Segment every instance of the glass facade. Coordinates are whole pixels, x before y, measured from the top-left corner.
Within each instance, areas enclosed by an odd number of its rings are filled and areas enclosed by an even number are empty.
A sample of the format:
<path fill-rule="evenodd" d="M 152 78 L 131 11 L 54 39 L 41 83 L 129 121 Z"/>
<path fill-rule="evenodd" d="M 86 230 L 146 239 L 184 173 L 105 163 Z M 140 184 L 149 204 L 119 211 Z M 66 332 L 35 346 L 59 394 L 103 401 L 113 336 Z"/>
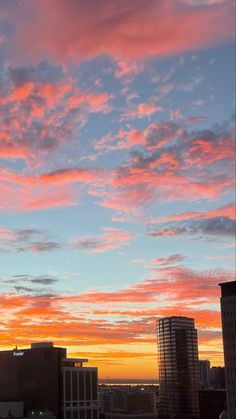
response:
<path fill-rule="evenodd" d="M 199 403 L 198 399 L 199 377 L 198 352 L 197 331 L 194 326 L 194 320 L 183 317 L 170 317 L 158 320 L 157 325 L 158 356 L 159 364 L 160 399 L 159 412 L 161 417 L 168 418 L 175 414 L 182 414 L 186 415 L 190 418 L 199 418 Z"/>

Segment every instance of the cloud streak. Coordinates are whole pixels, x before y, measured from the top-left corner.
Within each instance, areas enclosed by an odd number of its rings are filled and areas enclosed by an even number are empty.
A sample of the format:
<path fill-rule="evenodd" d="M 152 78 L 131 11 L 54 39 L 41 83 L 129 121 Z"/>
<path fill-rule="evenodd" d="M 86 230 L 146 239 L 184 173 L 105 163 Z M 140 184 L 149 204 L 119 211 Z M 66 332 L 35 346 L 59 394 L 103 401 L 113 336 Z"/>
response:
<path fill-rule="evenodd" d="M 113 227 L 102 228 L 106 231 L 100 235 L 96 236 L 78 237 L 75 238 L 70 241 L 70 246 L 75 249 L 79 249 L 87 251 L 93 253 L 101 253 L 120 248 L 128 245 L 132 242 L 134 237 L 131 233 L 123 231 L 119 229 L 116 229 Z"/>

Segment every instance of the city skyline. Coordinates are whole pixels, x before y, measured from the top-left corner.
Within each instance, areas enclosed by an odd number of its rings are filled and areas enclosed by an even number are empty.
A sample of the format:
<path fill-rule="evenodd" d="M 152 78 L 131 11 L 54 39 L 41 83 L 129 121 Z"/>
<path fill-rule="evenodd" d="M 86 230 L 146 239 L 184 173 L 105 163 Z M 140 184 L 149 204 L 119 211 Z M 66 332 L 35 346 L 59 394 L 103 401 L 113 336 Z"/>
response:
<path fill-rule="evenodd" d="M 79 357 L 85 355 L 99 369 L 101 378 L 155 379 L 157 375 L 155 322 L 160 317 L 183 316 L 194 318 L 199 340 L 199 358 L 217 366 L 223 366 L 219 284 L 234 279 L 235 266 L 234 245 L 235 215 L 234 201 L 235 165 L 234 139 L 235 135 L 235 79 L 234 2 L 230 0 L 140 0 L 133 2 L 120 0 L 88 0 L 17 0 L 13 2 L 0 0 L 0 108 L 0 275 L 1 283 L 0 306 L 0 350 L 31 346 L 31 342 L 52 341 L 58 346 L 67 347 L 70 356 Z"/>

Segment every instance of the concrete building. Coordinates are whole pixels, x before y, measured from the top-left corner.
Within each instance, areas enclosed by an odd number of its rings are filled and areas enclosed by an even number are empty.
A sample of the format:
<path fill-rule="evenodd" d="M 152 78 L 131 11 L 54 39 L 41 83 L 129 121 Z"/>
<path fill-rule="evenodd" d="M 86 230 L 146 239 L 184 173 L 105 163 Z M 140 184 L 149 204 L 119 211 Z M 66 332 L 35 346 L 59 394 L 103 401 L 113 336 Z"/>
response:
<path fill-rule="evenodd" d="M 200 388 L 203 389 L 208 389 L 210 385 L 210 361 L 208 360 L 199 360 L 199 368 L 200 382 L 199 380 Z"/>
<path fill-rule="evenodd" d="M 62 361 L 61 375 L 62 373 L 62 387 L 61 406 L 63 414 L 63 419 L 98 419 L 98 390 L 97 392 L 98 383 L 97 368 L 92 368 L 84 367 L 83 363 L 88 361 L 85 359 L 71 359 L 64 358 Z"/>
<path fill-rule="evenodd" d="M 157 323 L 157 335 L 158 349 L 159 371 L 160 395 L 159 412 L 161 418 L 166 418 L 178 417 L 199 418 L 199 402 L 198 398 L 199 378 L 198 344 L 197 337 L 197 331 L 194 326 L 194 320 L 190 318 L 174 316 L 160 319 Z"/>
<path fill-rule="evenodd" d="M 16 349 L 9 351 L 0 351 L 0 401 L 20 401 L 24 403 L 24 414 L 28 416 L 28 413 L 33 412 L 32 417 L 38 412 L 50 412 L 57 419 L 98 419 L 97 382 L 97 368 L 85 368 L 82 363 L 88 360 L 78 359 L 71 359 L 67 357 L 65 348 L 56 347 L 50 342 L 42 343 L 32 344 L 30 349 Z"/>
<path fill-rule="evenodd" d="M 221 287 L 221 311 L 222 321 L 223 341 L 224 349 L 225 371 L 226 384 L 227 400 L 227 405 L 228 419 L 236 419 L 236 281 L 228 282 L 219 284 Z"/>

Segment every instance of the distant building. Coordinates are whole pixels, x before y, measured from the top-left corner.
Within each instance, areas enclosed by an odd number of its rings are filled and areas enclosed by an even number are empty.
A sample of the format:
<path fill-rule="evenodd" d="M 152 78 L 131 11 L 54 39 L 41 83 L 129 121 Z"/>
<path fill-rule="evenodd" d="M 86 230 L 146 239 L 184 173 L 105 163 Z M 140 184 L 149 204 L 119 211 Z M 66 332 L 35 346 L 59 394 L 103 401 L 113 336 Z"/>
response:
<path fill-rule="evenodd" d="M 158 320 L 157 325 L 158 356 L 159 360 L 160 403 L 158 412 L 161 418 L 171 418 L 177 415 L 176 417 L 199 418 L 199 402 L 198 398 L 199 380 L 198 346 L 197 335 L 197 331 L 194 326 L 194 320 L 186 317 L 169 317 Z"/>
<path fill-rule="evenodd" d="M 103 415 L 100 416 L 100 419 L 157 419 L 160 417 L 155 413 L 128 413 L 118 412 L 116 413 L 107 413 Z"/>
<path fill-rule="evenodd" d="M 199 360 L 199 376 L 200 376 L 199 380 L 200 388 L 204 389 L 208 389 L 210 385 L 210 375 L 209 377 L 210 369 L 210 361 L 208 360 Z"/>
<path fill-rule="evenodd" d="M 221 288 L 221 308 L 222 322 L 223 340 L 224 348 L 225 370 L 226 385 L 227 399 L 227 405 L 228 419 L 236 419 L 236 281 L 233 281 L 220 284 Z"/>
<path fill-rule="evenodd" d="M 209 375 L 210 387 L 213 389 L 224 389 L 226 388 L 225 375 L 225 369 L 224 367 L 216 366 L 212 366 L 209 371 Z"/>
<path fill-rule="evenodd" d="M 200 390 L 199 393 L 200 418 L 201 419 L 218 419 L 220 415 L 225 408 L 226 404 L 226 391 L 224 390 Z"/>
<path fill-rule="evenodd" d="M 6 418 L 15 418 L 24 419 L 28 418 L 40 419 L 44 418 L 49 419 L 55 419 L 55 415 L 54 417 L 51 411 L 39 409 L 33 410 L 26 412 L 26 416 L 24 416 L 24 403 L 22 402 L 18 402 L 8 401 L 2 402 L 1 400 L 0 405 L 0 417 L 1 419 Z"/>
<path fill-rule="evenodd" d="M 82 363 L 88 360 L 74 358 L 72 359 L 66 357 L 66 348 L 54 347 L 52 343 L 44 343 L 32 344 L 30 349 L 25 349 L 9 351 L 0 351 L 0 401 L 22 401 L 24 404 L 24 413 L 36 417 L 38 412 L 50 412 L 57 419 L 98 419 L 97 382 L 97 368 L 85 368 Z"/>
<path fill-rule="evenodd" d="M 22 418 L 24 415 L 24 406 L 23 402 L 5 401 L 0 401 L 0 418 L 7 418 L 11 417 L 18 418 Z"/>
<path fill-rule="evenodd" d="M 119 412 L 129 413 L 133 412 L 146 413 L 156 413 L 156 392 L 139 388 L 134 389 L 130 388 L 126 388 L 124 389 L 112 387 L 111 389 L 107 388 L 103 389 L 99 391 L 99 405 L 100 411 L 104 413 Z"/>

